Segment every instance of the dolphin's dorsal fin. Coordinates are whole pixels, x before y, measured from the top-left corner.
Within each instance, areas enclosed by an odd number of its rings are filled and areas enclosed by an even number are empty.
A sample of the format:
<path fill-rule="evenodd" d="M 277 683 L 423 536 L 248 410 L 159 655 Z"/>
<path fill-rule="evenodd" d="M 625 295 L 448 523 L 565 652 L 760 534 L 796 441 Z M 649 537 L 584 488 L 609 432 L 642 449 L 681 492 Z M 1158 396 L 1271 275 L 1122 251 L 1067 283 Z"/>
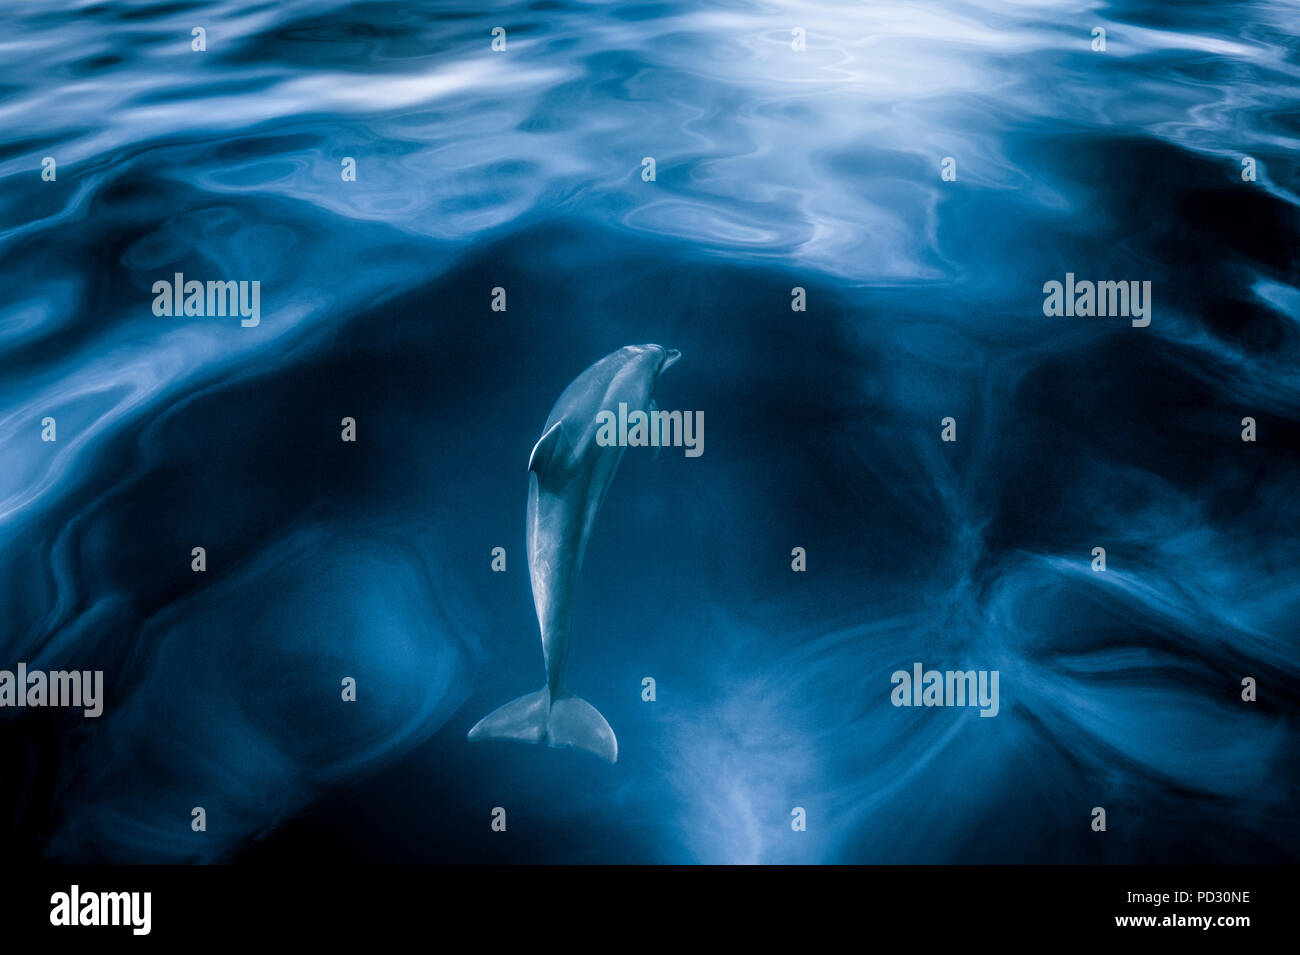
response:
<path fill-rule="evenodd" d="M 562 420 L 554 423 L 538 440 L 530 456 L 528 471 L 536 473 L 540 476 L 555 452 L 557 444 L 561 437 Z"/>

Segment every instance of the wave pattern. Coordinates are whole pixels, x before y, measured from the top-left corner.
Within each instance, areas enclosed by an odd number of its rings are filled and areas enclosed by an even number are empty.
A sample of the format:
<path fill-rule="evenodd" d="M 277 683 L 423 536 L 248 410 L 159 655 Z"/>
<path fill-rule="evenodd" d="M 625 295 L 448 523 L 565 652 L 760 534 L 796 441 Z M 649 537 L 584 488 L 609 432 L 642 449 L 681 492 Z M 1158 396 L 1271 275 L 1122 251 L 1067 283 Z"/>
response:
<path fill-rule="evenodd" d="M 98 721 L 49 709 L 0 712 L 0 814 L 19 853 L 62 861 L 225 861 L 354 857 L 381 861 L 920 862 L 1256 862 L 1300 859 L 1300 627 L 1300 280 L 1297 217 L 1300 62 L 1290 2 L 817 2 L 426 2 L 16 3 L 0 14 L 0 618 L 0 667 L 104 669 L 107 701 Z M 572 753 L 465 743 L 464 731 L 491 706 L 537 685 L 541 662 L 523 552 L 524 462 L 553 399 L 584 366 L 619 345 L 649 340 L 680 348 L 685 358 L 661 383 L 661 405 L 705 410 L 706 454 L 625 460 L 599 518 L 580 583 L 570 677 L 619 732 L 621 759 L 612 770 Z M 888 675 L 912 665 L 1001 671 L 1001 713 L 891 707 Z M 1152 281 L 1153 323 L 1043 316 L 1043 283 L 1064 277 Z M 152 286 L 173 276 L 261 282 L 261 322 L 154 315 Z M 496 805 L 511 813 L 508 845 L 487 828 Z M 489 572 L 492 547 L 508 548 L 508 573 Z M 356 445 L 338 440 L 343 416 L 359 422 Z M 1241 677 L 1259 681 L 1258 703 L 1240 701 Z M 808 549 L 808 572 L 790 572 L 793 546 Z M 208 572 L 190 571 L 192 547 L 207 548 Z M 791 287 L 807 289 L 808 312 L 791 312 Z M 957 443 L 938 440 L 943 417 L 957 419 Z M 1240 441 L 1242 417 L 1256 418 L 1259 441 Z M 658 701 L 641 702 L 642 677 L 657 678 Z M 1092 547 L 1107 548 L 1107 572 L 1091 571 Z M 488 307 L 496 286 L 508 289 L 508 312 Z M 194 806 L 207 809 L 208 831 L 189 828 Z M 808 831 L 791 831 L 793 806 L 807 810 Z M 1088 828 L 1100 804 L 1110 831 Z"/>

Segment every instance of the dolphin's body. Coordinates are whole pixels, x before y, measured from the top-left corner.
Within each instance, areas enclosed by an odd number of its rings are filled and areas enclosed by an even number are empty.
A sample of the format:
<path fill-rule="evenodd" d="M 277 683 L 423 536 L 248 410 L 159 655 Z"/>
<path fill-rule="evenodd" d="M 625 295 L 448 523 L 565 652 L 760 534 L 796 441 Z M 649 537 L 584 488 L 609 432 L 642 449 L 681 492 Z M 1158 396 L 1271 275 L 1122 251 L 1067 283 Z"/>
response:
<path fill-rule="evenodd" d="M 596 440 L 598 414 L 626 402 L 628 410 L 650 411 L 653 391 L 661 372 L 681 356 L 677 351 L 649 344 L 623 347 L 591 365 L 566 388 L 553 407 L 529 461 L 530 478 L 526 517 L 526 540 L 532 590 L 540 629 L 547 681 L 542 689 L 505 704 L 477 723 L 469 732 L 468 739 L 506 739 L 583 749 L 613 763 L 617 757 L 617 741 L 605 718 L 589 703 L 568 693 L 560 683 L 568 654 L 570 631 L 570 601 L 594 521 L 625 450 L 622 446 L 600 446 Z"/>

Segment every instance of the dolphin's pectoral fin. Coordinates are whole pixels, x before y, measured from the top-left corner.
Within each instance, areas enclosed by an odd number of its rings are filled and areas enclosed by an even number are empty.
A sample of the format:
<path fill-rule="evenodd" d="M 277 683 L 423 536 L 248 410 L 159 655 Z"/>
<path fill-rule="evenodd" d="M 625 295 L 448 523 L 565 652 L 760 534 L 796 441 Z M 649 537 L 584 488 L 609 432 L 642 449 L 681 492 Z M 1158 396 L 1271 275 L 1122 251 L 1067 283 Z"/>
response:
<path fill-rule="evenodd" d="M 565 697 L 552 700 L 547 728 L 547 739 L 551 747 L 572 747 L 583 750 L 612 763 L 617 761 L 617 743 L 615 735 L 605 719 L 592 705 L 577 697 Z"/>
<path fill-rule="evenodd" d="M 561 427 L 563 422 L 558 420 L 543 434 L 534 447 L 530 456 L 528 471 L 537 473 L 540 477 L 557 450 L 558 444 L 562 437 Z"/>
<path fill-rule="evenodd" d="M 502 739 L 536 743 L 546 738 L 548 717 L 550 709 L 550 691 L 544 686 L 540 691 L 522 696 L 500 707 L 478 722 L 468 733 L 468 740 Z"/>

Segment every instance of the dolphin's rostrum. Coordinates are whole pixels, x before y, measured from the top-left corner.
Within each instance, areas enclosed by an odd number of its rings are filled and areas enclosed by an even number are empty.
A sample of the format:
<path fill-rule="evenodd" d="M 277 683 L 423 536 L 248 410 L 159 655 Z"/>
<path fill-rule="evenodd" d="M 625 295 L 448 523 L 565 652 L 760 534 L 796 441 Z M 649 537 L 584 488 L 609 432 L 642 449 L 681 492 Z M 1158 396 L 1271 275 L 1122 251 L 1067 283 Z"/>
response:
<path fill-rule="evenodd" d="M 505 739 L 536 743 L 546 740 L 552 747 L 572 746 L 616 762 L 618 741 L 603 716 L 587 702 L 566 692 L 561 681 L 568 653 L 570 630 L 570 601 L 593 523 L 625 449 L 619 445 L 603 446 L 596 441 L 598 414 L 625 402 L 629 410 L 649 411 L 653 407 L 652 395 L 660 374 L 681 356 L 678 351 L 648 344 L 623 347 L 594 363 L 568 385 L 552 409 L 529 461 L 530 478 L 526 517 L 526 540 L 532 591 L 540 629 L 547 681 L 542 689 L 505 704 L 477 723 L 469 732 L 468 739 Z"/>

